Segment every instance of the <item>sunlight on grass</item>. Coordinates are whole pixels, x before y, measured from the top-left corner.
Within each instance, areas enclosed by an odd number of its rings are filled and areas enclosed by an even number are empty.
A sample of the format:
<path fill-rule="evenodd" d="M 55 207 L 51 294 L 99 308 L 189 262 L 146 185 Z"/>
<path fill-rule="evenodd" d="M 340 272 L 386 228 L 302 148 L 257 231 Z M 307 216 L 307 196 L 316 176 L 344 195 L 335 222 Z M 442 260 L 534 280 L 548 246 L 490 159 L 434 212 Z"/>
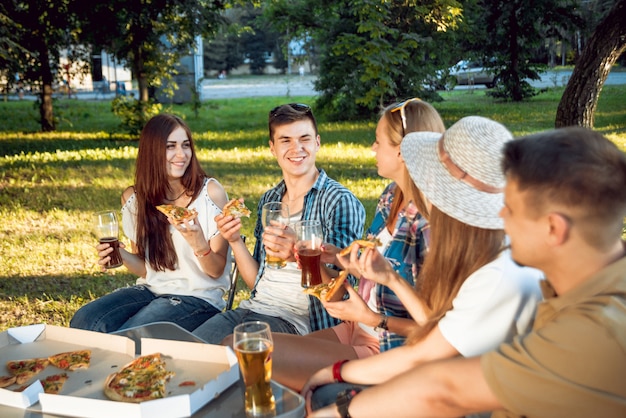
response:
<path fill-rule="evenodd" d="M 77 212 L 54 209 L 43 213 L 27 210 L 20 211 L 20 216 L 12 217 L 12 222 L 5 224 L 0 232 L 0 246 L 3 256 L 3 266 L 0 270 L 0 277 L 13 276 L 61 275 L 68 272 L 75 273 L 94 273 L 98 271 L 94 246 L 96 242 L 94 237 L 91 233 L 91 217 L 89 212 Z M 8 216 L 3 209 L 0 216 Z"/>
<path fill-rule="evenodd" d="M 111 134 L 103 131 L 99 132 L 75 132 L 58 131 L 54 132 L 25 133 L 5 132 L 0 132 L 0 140 L 6 139 L 17 138 L 26 142 L 36 140 L 64 140 L 68 139 L 77 140 L 87 140 L 102 139 L 106 140 L 110 139 Z M 132 136 L 126 134 L 124 135 L 119 135 L 119 137 L 125 138 L 131 140 Z"/>
<path fill-rule="evenodd" d="M 55 152 L 36 152 L 27 154 L 23 152 L 18 155 L 10 156 L 5 156 L 4 160 L 10 165 L 14 165 L 18 163 L 47 163 L 70 162 L 76 162 L 85 160 L 90 161 L 108 161 L 112 159 L 136 159 L 137 147 L 122 147 L 124 148 L 112 149 L 104 148 L 88 149 L 76 151 L 62 151 L 58 150 Z"/>
<path fill-rule="evenodd" d="M 605 134 L 607 138 L 614 142 L 617 146 L 625 152 L 626 152 L 626 135 L 610 134 Z"/>
<path fill-rule="evenodd" d="M 32 103 L 0 103 L 0 113 L 5 121 L 0 137 L 0 217 L 4 220 L 0 229 L 0 331 L 9 327 L 41 322 L 66 326 L 76 309 L 89 300 L 133 282 L 136 278 L 124 268 L 103 272 L 99 270 L 95 248 L 96 241 L 90 230 L 92 212 L 105 209 L 120 209 L 120 193 L 133 182 L 137 143 L 136 138 L 117 133 L 117 122 L 110 114 L 110 102 L 64 103 L 62 109 L 65 115 L 80 114 L 70 127 L 62 125 L 61 131 L 50 133 L 22 133 L 34 130 L 31 118 Z M 199 118 L 195 118 L 189 106 L 178 106 L 171 109 L 184 116 L 192 128 L 199 160 L 206 171 L 222 183 L 231 198 L 243 197 L 253 213 L 251 219 L 243 218 L 243 229 L 250 250 L 254 245 L 253 230 L 258 202 L 262 194 L 281 180 L 281 172 L 268 148 L 267 109 L 284 102 L 284 98 L 255 98 L 212 101 L 203 104 Z M 379 195 L 388 181 L 379 177 L 371 149 L 374 138 L 375 118 L 375 113 L 369 122 L 318 122 L 322 145 L 317 158 L 317 165 L 352 191 L 366 207 L 369 224 Z M 501 121 L 517 136 L 550 129 L 554 126 L 554 117 L 562 88 L 544 92 L 527 103 L 501 103 L 485 97 L 483 91 L 458 91 L 441 93 L 445 101 L 434 104 L 448 126 L 463 116 L 478 114 Z M 596 128 L 626 152 L 626 86 L 605 86 L 596 113 Z M 246 289 L 237 293 L 237 301 L 250 295 Z M 294 101 L 311 102 L 310 98 L 294 98 Z M 71 106 L 86 106 L 82 111 Z"/>
<path fill-rule="evenodd" d="M 64 326 L 69 326 L 69 322 L 75 311 L 86 302 L 82 299 L 73 297 L 68 300 L 47 298 L 43 299 L 35 298 L 32 300 L 25 296 L 4 301 L 0 301 L 0 322 L 3 326 L 3 329 L 28 325 L 42 322 L 42 318 L 46 318 L 46 323 Z"/>

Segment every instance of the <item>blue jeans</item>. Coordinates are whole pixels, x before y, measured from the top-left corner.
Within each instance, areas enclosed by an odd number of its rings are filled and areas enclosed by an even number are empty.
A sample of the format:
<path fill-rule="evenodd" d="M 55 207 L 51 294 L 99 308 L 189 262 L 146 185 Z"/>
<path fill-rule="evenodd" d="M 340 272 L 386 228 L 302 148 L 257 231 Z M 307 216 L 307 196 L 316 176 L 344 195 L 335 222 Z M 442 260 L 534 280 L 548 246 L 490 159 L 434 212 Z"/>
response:
<path fill-rule="evenodd" d="M 366 386 L 348 383 L 333 383 L 325 385 L 316 388 L 311 397 L 311 406 L 312 410 L 320 409 L 331 404 L 335 403 L 338 394 L 344 390 L 357 387 L 366 388 Z"/>
<path fill-rule="evenodd" d="M 199 298 L 191 296 L 169 295 L 157 295 L 151 292 L 146 286 L 138 285 L 118 289 L 81 307 L 75 314 L 70 322 L 70 327 L 106 333 L 114 332 L 119 330 L 162 321 L 175 323 L 189 331 L 191 331 L 220 311 L 209 303 Z"/>
<path fill-rule="evenodd" d="M 235 326 L 244 322 L 253 321 L 263 321 L 268 323 L 272 332 L 277 332 L 294 334 L 298 334 L 294 325 L 281 318 L 260 314 L 247 309 L 237 308 L 238 309 L 226 311 L 212 317 L 197 328 L 191 333 L 210 344 L 220 344 L 224 338 L 232 334 Z"/>

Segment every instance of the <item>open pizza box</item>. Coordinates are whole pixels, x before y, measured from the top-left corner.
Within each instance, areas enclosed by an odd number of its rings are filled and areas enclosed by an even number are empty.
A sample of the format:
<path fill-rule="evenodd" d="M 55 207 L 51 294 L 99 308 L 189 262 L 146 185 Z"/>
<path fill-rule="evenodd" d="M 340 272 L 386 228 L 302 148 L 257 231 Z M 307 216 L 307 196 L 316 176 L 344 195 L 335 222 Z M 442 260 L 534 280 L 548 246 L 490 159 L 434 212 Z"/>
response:
<path fill-rule="evenodd" d="M 0 334 L 0 360 L 5 363 L 9 360 L 50 356 L 62 352 L 84 349 L 92 350 L 90 368 L 67 372 L 69 377 L 60 394 L 56 395 L 43 393 L 43 389 L 38 379 L 64 371 L 50 365 L 34 378 L 34 382 L 23 392 L 12 392 L 13 387 L 0 390 L 0 404 L 16 407 L 26 408 L 56 415 L 92 418 L 140 418 L 149 417 L 170 418 L 190 416 L 224 391 L 239 379 L 239 374 L 236 357 L 229 347 L 198 343 L 145 338 L 141 340 L 141 355 L 159 352 L 166 363 L 166 369 L 176 374 L 167 385 L 167 394 L 165 398 L 137 404 L 111 401 L 103 393 L 104 383 L 108 375 L 120 369 L 135 358 L 135 342 L 127 337 L 42 324 L 10 329 Z M 194 382 L 194 385 L 178 386 L 183 382 Z"/>

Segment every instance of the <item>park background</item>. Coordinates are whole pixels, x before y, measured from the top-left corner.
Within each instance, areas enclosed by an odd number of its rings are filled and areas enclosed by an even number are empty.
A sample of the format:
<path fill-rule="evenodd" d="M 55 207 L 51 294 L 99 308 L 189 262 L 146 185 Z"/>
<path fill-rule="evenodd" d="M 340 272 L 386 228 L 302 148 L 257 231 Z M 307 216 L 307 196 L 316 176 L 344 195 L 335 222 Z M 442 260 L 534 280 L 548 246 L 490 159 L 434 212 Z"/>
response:
<path fill-rule="evenodd" d="M 626 82 L 611 84 L 614 76 L 622 77 L 625 63 L 626 0 L 431 0 L 427 1 L 317 0 L 161 0 L 145 1 L 111 0 L 96 3 L 79 0 L 8 0 L 0 3 L 0 121 L 0 300 L 0 329 L 39 322 L 65 325 L 79 306 L 136 279 L 123 268 L 100 273 L 89 223 L 93 212 L 120 207 L 120 192 L 133 182 L 138 132 L 152 114 L 171 111 L 184 117 L 194 133 L 200 161 L 224 186 L 231 197 L 243 197 L 253 211 L 262 192 L 276 184 L 281 175 L 267 147 L 267 110 L 287 102 L 309 102 L 318 117 L 323 146 L 317 165 L 350 188 L 365 205 L 370 222 L 377 198 L 387 182 L 377 176 L 371 149 L 377 113 L 382 106 L 416 96 L 432 102 L 448 126 L 467 114 L 487 116 L 505 124 L 517 136 L 568 125 L 592 126 L 626 149 Z M 474 60 L 487 68 L 498 81 L 490 90 L 473 86 L 450 89 L 449 78 L 452 66 L 461 60 Z M 127 91 L 105 88 L 104 56 L 128 69 Z M 204 90 L 222 87 L 240 80 L 247 98 L 203 96 Z M 185 82 L 184 63 L 191 56 L 205 64 L 202 73 L 196 71 L 192 82 Z M 92 87 L 73 95 L 72 82 L 91 76 Z M 271 79 L 269 67 L 281 73 L 261 97 L 258 81 Z M 295 88 L 297 83 L 314 76 L 312 94 Z M 244 222 L 244 233 L 251 238 L 254 216 Z M 256 78 L 235 76 L 243 64 Z M 547 71 L 557 71 L 541 86 L 534 85 Z M 569 70 L 571 75 L 561 80 L 561 70 Z M 175 96 L 185 92 L 186 101 Z M 297 75 L 302 65 L 306 75 Z M 248 295 L 241 290 L 238 300 Z"/>
<path fill-rule="evenodd" d="M 0 135 L 0 329 L 35 323 L 46 323 L 66 326 L 76 309 L 87 302 L 119 287 L 134 283 L 135 277 L 124 268 L 102 272 L 98 269 L 94 238 L 90 228 L 91 216 L 95 211 L 120 208 L 120 192 L 133 182 L 137 143 L 136 138 L 121 131 L 119 120 L 110 111 L 111 101 L 58 99 L 55 105 L 61 118 L 57 132 L 37 133 L 37 110 L 33 103 L 25 101 L 0 102 L 0 118 L 4 121 Z M 279 181 L 281 174 L 268 148 L 267 115 L 269 109 L 286 102 L 314 103 L 314 96 L 276 96 L 211 100 L 202 103 L 197 116 L 190 105 L 172 105 L 162 110 L 183 116 L 192 129 L 199 159 L 203 167 L 223 184 L 231 198 L 243 197 L 254 215 L 244 220 L 244 233 L 252 238 L 257 204 L 261 194 Z M 353 191 L 366 207 L 369 224 L 377 199 L 387 182 L 378 176 L 370 147 L 374 139 L 376 117 L 375 112 L 370 120 L 355 122 L 319 121 L 322 148 L 318 156 L 318 166 Z M 444 100 L 434 104 L 448 126 L 465 115 L 481 115 L 503 122 L 517 137 L 553 128 L 555 114 L 563 87 L 545 89 L 532 99 L 521 103 L 500 102 L 486 96 L 484 90 L 458 90 L 442 93 Z M 626 85 L 616 85 L 603 88 L 596 114 L 596 128 L 626 151 Z M 245 290 L 239 290 L 237 300 L 248 296 Z M 248 239 L 247 243 L 251 248 L 255 239 Z"/>

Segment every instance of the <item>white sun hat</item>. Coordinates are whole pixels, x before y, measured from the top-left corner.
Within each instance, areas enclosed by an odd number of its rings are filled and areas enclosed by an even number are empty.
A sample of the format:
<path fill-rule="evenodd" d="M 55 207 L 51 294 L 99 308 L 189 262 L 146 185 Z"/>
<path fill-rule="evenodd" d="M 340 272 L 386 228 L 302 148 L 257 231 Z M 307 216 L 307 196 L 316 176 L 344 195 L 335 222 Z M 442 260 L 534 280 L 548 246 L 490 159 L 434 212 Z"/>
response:
<path fill-rule="evenodd" d="M 487 229 L 503 229 L 503 222 L 499 215 L 503 202 L 503 188 L 506 181 L 501 169 L 501 160 L 504 143 L 514 139 L 512 134 L 501 124 L 485 117 L 470 116 L 461 119 L 444 132 L 444 134 L 431 132 L 414 132 L 406 135 L 401 144 L 401 153 L 412 179 L 428 200 L 441 211 L 462 222 L 477 227 Z"/>

